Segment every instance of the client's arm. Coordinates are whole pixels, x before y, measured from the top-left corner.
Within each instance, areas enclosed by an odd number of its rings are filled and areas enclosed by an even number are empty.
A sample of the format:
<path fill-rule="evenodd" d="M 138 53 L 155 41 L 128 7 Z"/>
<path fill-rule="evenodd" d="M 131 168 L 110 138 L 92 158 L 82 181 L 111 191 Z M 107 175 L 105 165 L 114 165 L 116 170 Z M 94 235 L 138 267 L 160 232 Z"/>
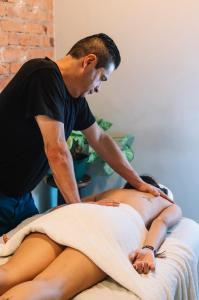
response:
<path fill-rule="evenodd" d="M 179 221 L 182 216 L 182 212 L 180 207 L 174 204 L 168 207 L 161 212 L 158 217 L 153 220 L 142 249 L 137 250 L 131 253 L 129 257 L 134 267 L 139 273 L 143 273 L 147 274 L 150 270 L 155 271 L 155 254 L 153 250 L 157 251 L 161 245 L 165 238 L 168 228 L 174 225 Z"/>

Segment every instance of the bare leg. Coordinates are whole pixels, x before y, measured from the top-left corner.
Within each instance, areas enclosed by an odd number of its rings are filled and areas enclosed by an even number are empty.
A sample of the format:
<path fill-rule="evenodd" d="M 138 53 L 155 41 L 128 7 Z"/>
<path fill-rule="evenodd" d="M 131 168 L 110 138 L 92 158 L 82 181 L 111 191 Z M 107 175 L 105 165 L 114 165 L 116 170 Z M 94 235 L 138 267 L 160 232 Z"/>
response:
<path fill-rule="evenodd" d="M 23 283 L 13 288 L 0 297 L 1 300 L 10 300 L 8 299 L 17 300 L 66 300 L 71 298 L 82 291 L 103 280 L 107 275 L 100 269 L 86 256 L 82 253 L 72 248 L 66 248 L 48 267 L 33 280 L 28 282 Z"/>
<path fill-rule="evenodd" d="M 1 266 L 0 267 L 0 295 L 10 288 L 24 281 L 31 280 L 45 269 L 65 248 L 65 247 L 57 244 L 53 241 L 47 236 L 43 234 L 39 233 L 33 233 L 26 237 L 20 246 L 15 253 L 8 262 Z"/>

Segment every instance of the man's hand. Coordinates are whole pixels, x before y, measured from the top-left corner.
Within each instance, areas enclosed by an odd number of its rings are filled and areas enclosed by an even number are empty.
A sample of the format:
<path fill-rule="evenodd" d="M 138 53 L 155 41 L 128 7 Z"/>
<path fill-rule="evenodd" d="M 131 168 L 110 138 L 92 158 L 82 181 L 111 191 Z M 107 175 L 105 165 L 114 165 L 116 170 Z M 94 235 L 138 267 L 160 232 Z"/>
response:
<path fill-rule="evenodd" d="M 149 249 L 139 249 L 135 251 L 134 251 L 129 254 L 129 258 L 135 269 L 139 274 L 143 274 L 141 273 L 148 274 L 149 272 L 150 271 L 155 271 L 155 259 L 153 251 L 152 251 Z"/>
<path fill-rule="evenodd" d="M 169 202 L 174 203 L 165 193 L 158 188 L 155 187 L 147 183 L 143 182 L 144 183 L 140 183 L 138 187 L 137 185 L 137 190 L 140 190 L 138 191 L 149 193 L 155 196 L 160 196 L 164 198 L 169 201 Z"/>

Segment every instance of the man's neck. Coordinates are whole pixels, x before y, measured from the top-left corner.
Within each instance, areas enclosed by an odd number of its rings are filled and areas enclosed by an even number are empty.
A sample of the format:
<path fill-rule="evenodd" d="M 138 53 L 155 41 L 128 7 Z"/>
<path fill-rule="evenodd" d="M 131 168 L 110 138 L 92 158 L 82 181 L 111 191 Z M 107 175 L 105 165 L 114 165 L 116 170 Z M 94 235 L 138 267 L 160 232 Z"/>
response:
<path fill-rule="evenodd" d="M 56 63 L 61 73 L 65 84 L 67 88 L 67 89 L 71 95 L 72 96 L 76 98 L 77 97 L 78 97 L 74 84 L 76 82 L 76 78 L 77 74 L 73 71 L 77 69 L 77 63 L 69 54 L 61 59 L 57 60 Z"/>

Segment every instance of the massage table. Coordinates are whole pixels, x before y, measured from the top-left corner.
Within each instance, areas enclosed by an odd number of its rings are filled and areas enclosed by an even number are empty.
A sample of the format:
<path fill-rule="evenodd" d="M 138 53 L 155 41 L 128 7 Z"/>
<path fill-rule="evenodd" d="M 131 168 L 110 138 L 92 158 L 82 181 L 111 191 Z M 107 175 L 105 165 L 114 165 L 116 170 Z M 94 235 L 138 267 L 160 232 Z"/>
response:
<path fill-rule="evenodd" d="M 190 219 L 186 218 L 182 218 L 182 220 L 167 233 L 166 240 L 173 237 L 186 245 L 192 252 L 193 260 L 196 264 L 196 272 L 195 285 L 194 287 L 196 296 L 193 296 L 197 299 L 199 299 L 199 224 Z M 136 300 L 141 299 L 132 292 L 126 289 L 111 278 L 110 277 L 105 280 L 99 283 L 76 296 L 74 300 L 129 300 Z M 185 299 L 190 300 L 194 300 L 186 295 L 183 295 L 181 289 L 180 282 L 177 281 L 178 275 L 174 275 L 172 288 L 173 288 L 175 296 L 174 296 L 173 300 L 183 300 Z M 168 189 L 168 196 L 173 200 L 173 194 L 170 189 L 169 189 L 163 185 L 159 184 L 162 187 Z M 153 300 L 164 300 L 159 298 Z M 161 248 L 164 249 L 164 242 Z M 143 285 L 143 289 L 145 288 Z"/>
<path fill-rule="evenodd" d="M 199 279 L 199 226 L 197 223 L 192 220 L 187 218 L 183 218 L 167 235 L 167 239 L 172 237 L 178 240 L 183 242 L 193 253 L 193 263 L 197 262 L 197 271 L 195 280 L 195 284 L 192 285 L 196 295 L 192 299 L 191 291 L 184 292 L 184 296 L 181 287 L 180 281 L 179 274 L 175 272 L 167 274 L 168 276 L 172 276 L 173 283 L 171 286 L 174 292 L 173 291 L 174 296 L 173 300 L 188 300 L 199 299 L 199 293 L 198 289 Z M 141 298 L 137 297 L 134 293 L 126 289 L 112 279 L 108 278 L 83 292 L 76 296 L 74 300 L 130 300 L 140 300 Z M 187 284 L 187 289 L 190 289 L 192 287 Z M 158 298 L 154 298 L 154 300 L 165 300 Z M 164 242 L 161 249 L 164 249 Z M 170 271 L 172 272 L 172 266 Z M 193 274 L 195 271 L 193 269 Z M 145 289 L 145 286 L 142 287 Z M 167 300 L 168 298 L 164 298 Z"/>
<path fill-rule="evenodd" d="M 9 233 L 9 240 L 5 246 L 0 239 L 0 256 L 4 256 L 12 254 L 26 235 L 32 232 L 38 231 L 46 234 L 57 242 L 76 248 L 84 253 L 109 275 L 107 279 L 84 291 L 72 299 L 77 300 L 127 300 L 199 300 L 198 282 L 199 274 L 198 270 L 199 252 L 199 224 L 188 218 L 184 218 L 168 232 L 166 239 L 161 246 L 160 251 L 166 250 L 166 259 L 156 258 L 156 269 L 155 274 L 151 272 L 147 275 L 137 273 L 129 262 L 127 254 L 133 249 L 141 246 L 144 240 L 146 230 L 138 213 L 132 208 L 125 204 L 121 204 L 119 208 L 106 207 L 90 204 L 76 204 L 68 206 L 63 209 L 58 209 L 48 214 L 42 214 L 39 218 L 36 216 L 26 220 L 15 229 Z M 58 234 L 56 228 L 66 221 L 66 226 L 62 226 L 62 231 Z M 0 263 L 3 264 L 9 257 L 0 258 Z M 76 232 L 81 231 L 77 239 Z M 125 220 L 120 224 L 117 220 Z M 131 227 L 131 234 L 127 231 Z M 132 220 L 132 214 L 134 214 L 133 223 Z M 94 224 L 91 229 L 90 223 Z"/>

